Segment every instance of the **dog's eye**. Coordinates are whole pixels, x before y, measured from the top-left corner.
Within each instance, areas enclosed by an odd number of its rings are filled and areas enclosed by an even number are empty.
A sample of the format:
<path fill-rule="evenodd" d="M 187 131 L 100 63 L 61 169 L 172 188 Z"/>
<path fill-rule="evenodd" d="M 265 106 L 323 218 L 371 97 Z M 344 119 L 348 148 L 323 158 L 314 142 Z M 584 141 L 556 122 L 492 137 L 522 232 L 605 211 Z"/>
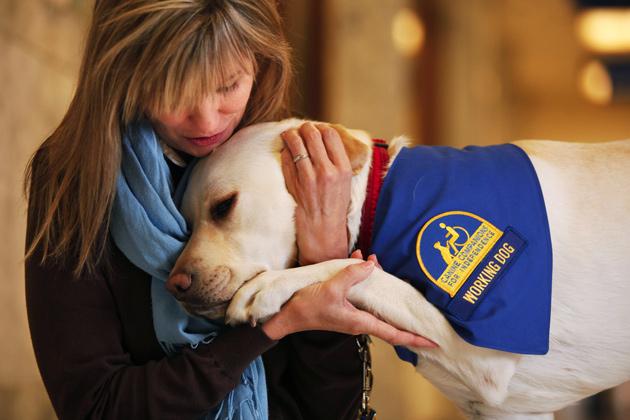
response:
<path fill-rule="evenodd" d="M 215 204 L 211 209 L 211 216 L 213 220 L 219 221 L 225 219 L 229 214 L 236 202 L 237 195 L 238 194 L 234 193 Z"/>

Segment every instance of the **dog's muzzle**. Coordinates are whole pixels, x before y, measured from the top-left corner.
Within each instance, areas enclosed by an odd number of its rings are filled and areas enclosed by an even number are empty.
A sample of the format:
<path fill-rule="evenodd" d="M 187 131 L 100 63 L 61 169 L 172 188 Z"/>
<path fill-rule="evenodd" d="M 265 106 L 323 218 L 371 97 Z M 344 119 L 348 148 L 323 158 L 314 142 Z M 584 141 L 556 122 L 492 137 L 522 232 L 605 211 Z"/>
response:
<path fill-rule="evenodd" d="M 199 274 L 194 270 L 189 270 L 177 271 L 170 276 L 165 285 L 167 289 L 182 305 L 186 311 L 194 315 L 198 315 L 213 319 L 224 317 L 229 301 L 235 292 L 230 285 L 230 281 L 232 278 L 232 270 L 226 266 L 219 266 L 204 276 Z"/>

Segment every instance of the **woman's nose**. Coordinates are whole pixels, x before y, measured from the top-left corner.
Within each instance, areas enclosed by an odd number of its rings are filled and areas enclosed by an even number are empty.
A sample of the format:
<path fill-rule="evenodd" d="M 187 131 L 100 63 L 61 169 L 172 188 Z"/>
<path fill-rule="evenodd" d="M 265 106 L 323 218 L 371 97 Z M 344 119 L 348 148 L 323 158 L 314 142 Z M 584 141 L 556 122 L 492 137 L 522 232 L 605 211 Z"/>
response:
<path fill-rule="evenodd" d="M 221 114 L 219 108 L 219 101 L 212 98 L 207 98 L 190 112 L 188 118 L 196 127 L 200 131 L 199 135 L 211 135 L 216 134 L 217 131 L 222 129 L 221 124 Z"/>

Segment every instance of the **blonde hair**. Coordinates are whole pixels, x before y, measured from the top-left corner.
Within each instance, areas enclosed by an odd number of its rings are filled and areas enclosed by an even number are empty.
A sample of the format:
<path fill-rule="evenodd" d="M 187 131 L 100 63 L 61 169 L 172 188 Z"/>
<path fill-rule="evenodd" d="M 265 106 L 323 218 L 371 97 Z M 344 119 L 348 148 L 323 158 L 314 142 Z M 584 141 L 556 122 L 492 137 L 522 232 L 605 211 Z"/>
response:
<path fill-rule="evenodd" d="M 106 250 L 110 214 L 121 157 L 121 135 L 127 125 L 143 115 L 193 106 L 224 82 L 228 63 L 254 64 L 255 82 L 241 125 L 282 118 L 288 115 L 288 95 L 291 78 L 290 52 L 282 30 L 282 23 L 274 0 L 96 0 L 76 91 L 68 110 L 60 124 L 32 157 L 26 169 L 24 190 L 29 202 L 29 241 L 25 258 L 31 257 L 37 248 L 41 247 L 41 260 L 71 258 L 75 277 L 84 272 L 94 273 Z"/>

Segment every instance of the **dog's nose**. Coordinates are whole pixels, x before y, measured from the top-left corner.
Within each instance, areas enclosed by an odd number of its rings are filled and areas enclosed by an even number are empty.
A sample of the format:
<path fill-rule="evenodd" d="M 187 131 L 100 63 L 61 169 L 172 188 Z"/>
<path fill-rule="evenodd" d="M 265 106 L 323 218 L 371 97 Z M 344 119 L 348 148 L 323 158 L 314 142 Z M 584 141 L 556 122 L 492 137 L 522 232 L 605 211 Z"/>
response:
<path fill-rule="evenodd" d="M 192 282 L 192 276 L 187 273 L 180 272 L 174 274 L 170 276 L 166 283 L 166 287 L 168 291 L 176 297 L 180 296 L 190 289 Z"/>

